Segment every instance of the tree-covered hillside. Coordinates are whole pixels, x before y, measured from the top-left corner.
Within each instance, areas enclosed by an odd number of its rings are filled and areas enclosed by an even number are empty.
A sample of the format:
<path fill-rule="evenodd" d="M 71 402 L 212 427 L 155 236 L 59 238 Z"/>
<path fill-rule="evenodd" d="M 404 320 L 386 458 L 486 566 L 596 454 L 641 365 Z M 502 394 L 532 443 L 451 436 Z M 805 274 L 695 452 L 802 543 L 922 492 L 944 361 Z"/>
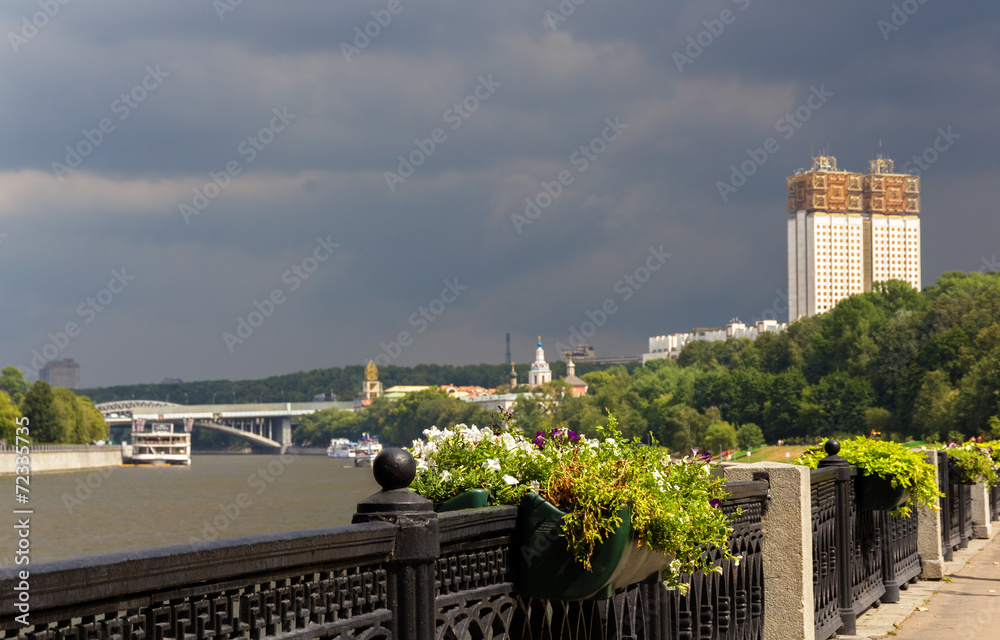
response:
<path fill-rule="evenodd" d="M 605 408 L 613 411 L 626 431 L 637 436 L 651 435 L 679 450 L 716 443 L 735 445 L 735 431 L 745 425 L 758 425 L 768 441 L 810 438 L 838 434 L 880 433 L 900 439 L 938 440 L 989 434 L 1000 414 L 1000 274 L 949 272 L 922 293 L 899 281 L 876 284 L 875 291 L 843 300 L 831 312 L 795 321 L 785 333 L 721 342 L 694 342 L 684 349 L 678 361 L 658 360 L 632 372 L 613 369 L 581 376 L 592 385 L 586 398 L 563 400 L 549 415 L 525 404 L 516 412 L 530 429 L 562 426 L 590 432 Z"/>

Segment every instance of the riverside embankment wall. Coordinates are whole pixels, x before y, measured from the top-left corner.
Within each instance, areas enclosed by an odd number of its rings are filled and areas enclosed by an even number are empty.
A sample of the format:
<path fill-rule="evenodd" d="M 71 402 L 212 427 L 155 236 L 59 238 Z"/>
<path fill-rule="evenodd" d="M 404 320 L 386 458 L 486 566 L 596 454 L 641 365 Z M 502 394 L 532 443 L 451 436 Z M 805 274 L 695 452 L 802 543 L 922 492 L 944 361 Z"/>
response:
<path fill-rule="evenodd" d="M 69 471 L 121 466 L 123 462 L 121 446 L 82 446 L 78 447 L 61 447 L 30 449 L 30 469 L 32 473 L 56 471 Z M 6 447 L 0 454 L 0 475 L 14 474 L 18 455 L 11 447 Z"/>

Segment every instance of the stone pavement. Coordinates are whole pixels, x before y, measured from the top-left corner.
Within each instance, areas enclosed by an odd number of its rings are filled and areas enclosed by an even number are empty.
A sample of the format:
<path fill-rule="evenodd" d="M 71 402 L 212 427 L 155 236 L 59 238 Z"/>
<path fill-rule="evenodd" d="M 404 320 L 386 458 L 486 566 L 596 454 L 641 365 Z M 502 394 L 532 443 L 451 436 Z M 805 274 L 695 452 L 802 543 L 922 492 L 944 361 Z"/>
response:
<path fill-rule="evenodd" d="M 971 540 L 967 549 L 956 551 L 952 562 L 946 563 L 945 571 L 952 581 L 919 581 L 901 593 L 901 602 L 882 605 L 863 614 L 857 620 L 857 636 L 836 636 L 842 640 L 860 639 L 871 640 L 929 640 L 974 638 L 978 640 L 1000 640 L 1000 537 L 995 536 L 990 540 Z"/>

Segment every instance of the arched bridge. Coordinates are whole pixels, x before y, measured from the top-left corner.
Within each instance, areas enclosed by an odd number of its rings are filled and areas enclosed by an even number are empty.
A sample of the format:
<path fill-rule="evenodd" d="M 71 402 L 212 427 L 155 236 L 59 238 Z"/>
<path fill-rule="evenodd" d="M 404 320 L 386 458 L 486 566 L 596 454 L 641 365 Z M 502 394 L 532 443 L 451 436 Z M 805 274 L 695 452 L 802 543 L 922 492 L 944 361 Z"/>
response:
<path fill-rule="evenodd" d="M 193 419 L 195 426 L 216 430 L 243 438 L 256 447 L 283 451 L 292 444 L 291 434 L 293 418 L 331 408 L 346 409 L 353 408 L 353 402 L 323 402 L 187 405 L 149 400 L 124 400 L 103 403 L 96 405 L 109 425 L 131 424 L 134 418 L 143 418 L 147 423 L 164 422 L 182 426 L 185 419 Z"/>

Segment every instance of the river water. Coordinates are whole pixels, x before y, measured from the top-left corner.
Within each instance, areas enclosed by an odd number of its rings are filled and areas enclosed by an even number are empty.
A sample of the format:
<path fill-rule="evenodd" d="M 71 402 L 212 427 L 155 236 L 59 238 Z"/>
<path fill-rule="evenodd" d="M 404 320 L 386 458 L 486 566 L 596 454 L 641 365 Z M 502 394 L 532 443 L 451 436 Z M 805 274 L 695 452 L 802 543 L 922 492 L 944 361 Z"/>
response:
<path fill-rule="evenodd" d="M 194 455 L 191 466 L 141 466 L 82 471 L 38 473 L 30 477 L 29 505 L 14 504 L 14 476 L 0 476 L 0 507 L 5 515 L 0 520 L 0 566 L 13 566 L 18 542 L 16 537 L 14 509 L 30 508 L 30 564 L 70 558 L 186 543 L 194 541 L 350 524 L 357 502 L 379 490 L 369 468 L 354 468 L 353 464 L 319 455 Z"/>

